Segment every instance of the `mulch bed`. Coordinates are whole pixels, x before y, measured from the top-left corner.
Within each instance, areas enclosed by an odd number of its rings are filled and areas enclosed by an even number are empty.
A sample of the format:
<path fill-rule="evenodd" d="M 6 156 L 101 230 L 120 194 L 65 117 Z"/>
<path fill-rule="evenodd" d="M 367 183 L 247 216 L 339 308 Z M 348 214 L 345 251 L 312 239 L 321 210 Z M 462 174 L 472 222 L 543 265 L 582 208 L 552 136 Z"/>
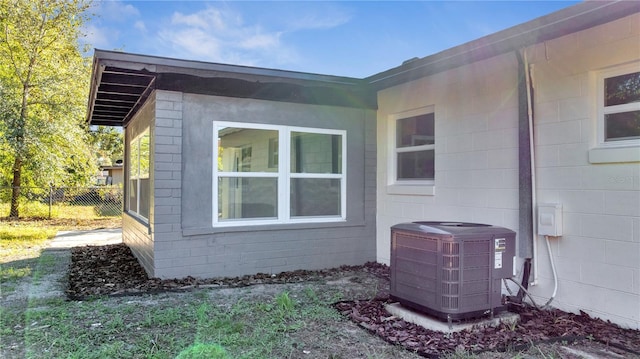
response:
<path fill-rule="evenodd" d="M 518 310 L 520 321 L 515 325 L 504 323 L 497 326 L 463 331 L 446 334 L 429 330 L 391 315 L 384 309 L 384 305 L 392 302 L 387 298 L 377 298 L 372 300 L 335 303 L 336 309 L 364 328 L 394 344 L 401 345 L 426 357 L 437 357 L 439 353 L 456 351 L 456 349 L 469 350 L 476 354 L 488 351 L 524 350 L 532 345 L 559 342 L 595 341 L 616 349 L 621 355 L 640 355 L 640 332 L 622 328 L 599 319 L 589 317 L 586 313 L 574 314 L 558 310 L 538 310 L 531 307 L 523 307 Z"/>
<path fill-rule="evenodd" d="M 67 296 L 73 300 L 82 300 L 93 296 L 104 295 L 116 296 L 143 293 L 169 291 L 182 291 L 200 287 L 242 287 L 259 284 L 278 284 L 310 281 L 339 276 L 350 271 L 366 270 L 380 276 L 388 275 L 388 269 L 376 263 L 369 263 L 363 266 L 344 266 L 322 270 L 299 270 L 274 274 L 260 273 L 238 277 L 210 278 L 200 278 L 188 277 L 177 279 L 168 279 L 150 278 L 125 244 L 114 245 L 74 247 L 71 251 L 71 261 L 68 278 L 69 285 L 66 291 Z"/>
<path fill-rule="evenodd" d="M 157 278 L 149 278 L 125 244 L 118 245 L 75 247 L 72 252 L 67 294 L 70 299 L 82 299 L 98 295 L 128 295 L 153 292 L 187 290 L 198 287 L 240 287 L 252 285 L 302 282 L 340 276 L 357 271 L 365 271 L 385 280 L 380 283 L 387 283 L 386 288 L 380 288 L 376 297 L 368 300 L 346 301 L 336 303 L 335 308 L 355 323 L 395 345 L 400 345 L 427 357 L 435 357 L 444 352 L 452 352 L 458 349 L 472 350 L 477 353 L 488 351 L 521 350 L 533 344 L 553 342 L 597 341 L 617 350 L 624 356 L 640 356 L 640 331 L 623 329 L 609 322 L 589 317 L 586 313 L 574 314 L 553 309 L 541 311 L 531 307 L 519 307 L 520 320 L 516 325 L 504 324 L 494 327 L 470 330 L 448 334 L 431 331 L 391 315 L 383 307 L 390 302 L 388 294 L 389 267 L 372 262 L 361 266 L 348 266 L 318 271 L 300 270 L 272 275 L 260 273 L 241 277 L 201 279 L 190 277 L 179 279 L 162 280 Z"/>

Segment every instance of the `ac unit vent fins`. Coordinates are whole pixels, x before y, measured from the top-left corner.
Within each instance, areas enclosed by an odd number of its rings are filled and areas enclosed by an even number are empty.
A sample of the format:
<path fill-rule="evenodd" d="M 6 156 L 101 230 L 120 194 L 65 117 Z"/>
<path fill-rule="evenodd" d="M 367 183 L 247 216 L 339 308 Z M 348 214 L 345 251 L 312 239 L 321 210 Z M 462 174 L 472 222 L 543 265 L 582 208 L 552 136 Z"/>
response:
<path fill-rule="evenodd" d="M 415 222 L 395 225 L 391 229 L 391 298 L 398 301 L 403 305 L 426 312 L 444 320 L 471 318 L 502 310 L 501 295 L 501 280 L 511 276 L 515 249 L 515 232 L 505 228 L 483 224 L 452 222 Z"/>

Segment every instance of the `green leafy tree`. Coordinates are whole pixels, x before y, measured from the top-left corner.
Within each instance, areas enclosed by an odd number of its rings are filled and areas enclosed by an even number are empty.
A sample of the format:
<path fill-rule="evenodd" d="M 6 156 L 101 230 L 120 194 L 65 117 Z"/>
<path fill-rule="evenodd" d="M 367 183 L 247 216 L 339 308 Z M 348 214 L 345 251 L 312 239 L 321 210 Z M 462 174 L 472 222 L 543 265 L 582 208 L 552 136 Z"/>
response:
<path fill-rule="evenodd" d="M 121 130 L 115 127 L 103 126 L 96 126 L 90 130 L 90 143 L 93 147 L 99 163 L 101 165 L 114 165 L 117 160 L 123 160 L 124 145 L 123 134 Z"/>
<path fill-rule="evenodd" d="M 65 185 L 86 183 L 95 171 L 95 163 L 92 152 L 87 140 L 87 127 L 84 120 L 85 116 L 90 62 L 79 49 L 80 28 L 88 18 L 89 2 L 84 0 L 0 0 L 0 117 L 2 121 L 0 125 L 0 147 L 3 151 L 0 161 L 4 168 L 3 181 L 12 185 L 10 217 L 17 218 L 19 214 L 20 185 Z"/>

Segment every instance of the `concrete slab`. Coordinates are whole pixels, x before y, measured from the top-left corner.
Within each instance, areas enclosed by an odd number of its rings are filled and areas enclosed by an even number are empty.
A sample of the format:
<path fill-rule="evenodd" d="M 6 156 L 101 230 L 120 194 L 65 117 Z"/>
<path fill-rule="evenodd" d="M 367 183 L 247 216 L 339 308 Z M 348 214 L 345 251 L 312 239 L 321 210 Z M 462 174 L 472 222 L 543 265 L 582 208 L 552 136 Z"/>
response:
<path fill-rule="evenodd" d="M 461 322 L 453 322 L 450 327 L 448 323 L 414 310 L 404 307 L 398 303 L 386 304 L 385 308 L 389 313 L 406 321 L 423 327 L 430 330 L 446 333 L 456 332 L 468 329 L 496 326 L 502 323 L 516 323 L 520 319 L 518 314 L 507 312 L 503 312 L 495 315 L 493 319 L 489 318 L 483 318 Z"/>
<path fill-rule="evenodd" d="M 115 229 L 105 229 L 85 231 L 60 231 L 52 241 L 49 246 L 50 249 L 67 249 L 78 246 L 115 244 L 122 243 L 122 228 L 117 228 Z"/>

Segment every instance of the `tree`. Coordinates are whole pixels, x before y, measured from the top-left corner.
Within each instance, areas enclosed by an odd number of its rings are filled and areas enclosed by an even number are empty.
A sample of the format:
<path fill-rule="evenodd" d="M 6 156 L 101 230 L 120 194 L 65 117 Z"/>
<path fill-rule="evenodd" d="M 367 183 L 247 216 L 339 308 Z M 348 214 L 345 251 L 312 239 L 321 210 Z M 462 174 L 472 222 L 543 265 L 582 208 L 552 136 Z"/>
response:
<path fill-rule="evenodd" d="M 96 154 L 99 165 L 114 165 L 117 160 L 123 160 L 124 146 L 122 131 L 118 128 L 107 126 L 96 126 L 90 130 L 90 136 L 89 140 L 94 149 L 94 153 Z"/>
<path fill-rule="evenodd" d="M 87 10 L 91 4 L 84 0 L 0 0 L 0 118 L 2 122 L 0 126 L 0 148 L 8 150 L 0 161 L 9 163 L 12 191 L 10 217 L 17 218 L 19 214 L 20 187 L 25 181 L 30 184 L 45 185 L 52 182 L 63 183 L 76 183 L 88 180 L 89 174 L 96 169 L 87 142 L 87 127 L 84 120 L 89 76 L 89 60 L 83 57 L 79 47 L 80 29 L 83 23 L 88 20 Z"/>

